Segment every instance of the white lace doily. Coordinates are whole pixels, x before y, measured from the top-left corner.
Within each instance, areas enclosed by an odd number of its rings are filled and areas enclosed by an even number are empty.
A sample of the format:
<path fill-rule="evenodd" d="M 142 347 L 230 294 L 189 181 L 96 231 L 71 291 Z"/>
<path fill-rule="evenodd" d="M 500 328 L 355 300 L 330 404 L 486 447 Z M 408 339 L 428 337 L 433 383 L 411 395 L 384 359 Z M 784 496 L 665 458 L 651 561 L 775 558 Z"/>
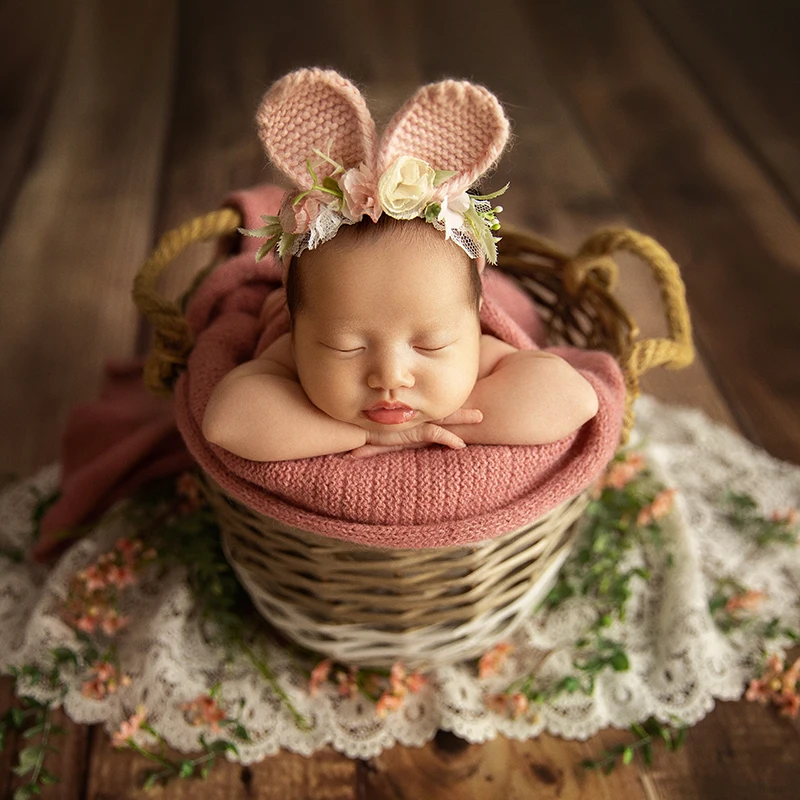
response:
<path fill-rule="evenodd" d="M 268 660 L 281 686 L 300 712 L 314 721 L 312 730 L 301 730 L 265 681 L 244 658 L 226 666 L 223 651 L 204 631 L 180 569 L 126 591 L 124 612 L 133 618 L 118 640 L 119 658 L 132 683 L 100 702 L 83 696 L 78 678 L 62 702 L 69 717 L 81 723 L 102 723 L 110 733 L 141 703 L 148 709 L 148 720 L 170 745 L 184 752 L 197 750 L 200 729 L 190 725 L 180 707 L 221 680 L 220 704 L 235 708 L 243 698 L 241 720 L 254 740 L 238 746 L 242 763 L 252 763 L 283 748 L 308 755 L 327 744 L 351 757 L 372 757 L 395 744 L 421 745 L 445 728 L 474 743 L 502 735 L 523 739 L 547 731 L 563 737 L 585 739 L 607 725 L 624 727 L 652 716 L 694 724 L 712 709 L 715 699 L 738 699 L 752 674 L 763 645 L 753 628 L 744 627 L 732 634 L 721 634 L 710 617 L 707 600 L 719 578 L 732 577 L 749 589 L 764 591 L 767 596 L 758 616 L 778 617 L 791 628 L 800 626 L 800 551 L 783 545 L 755 547 L 729 526 L 718 508 L 719 497 L 726 488 L 749 493 L 766 512 L 800 506 L 800 468 L 773 459 L 724 427 L 712 423 L 699 412 L 668 407 L 646 398 L 637 403 L 637 433 L 651 466 L 666 486 L 678 489 L 675 511 L 664 528 L 674 563 L 647 581 L 636 580 L 625 624 L 617 624 L 608 634 L 623 643 L 631 665 L 627 672 L 604 671 L 597 677 L 594 694 L 570 693 L 542 707 L 536 719 L 505 717 L 486 708 L 483 695 L 507 686 L 516 676 L 529 673 L 543 651 L 555 650 L 542 667 L 542 677 L 560 677 L 571 671 L 571 646 L 586 625 L 586 600 L 568 601 L 548 614 L 535 617 L 514 637 L 515 649 L 501 677 L 479 682 L 473 664 L 443 668 L 429 674 L 430 684 L 408 698 L 402 708 L 379 720 L 369 700 L 341 698 L 332 686 L 310 698 L 306 681 L 280 646 L 268 644 Z M 71 576 L 112 547 L 119 536 L 130 535 L 123 521 L 113 518 L 68 551 L 53 569 L 47 570 L 0 556 L 0 668 L 40 661 L 56 646 L 76 647 L 74 632 L 58 617 Z M 36 490 L 47 493 L 57 485 L 58 469 L 54 466 L 0 494 L 0 547 L 23 548 L 28 545 Z M 789 643 L 778 639 L 770 643 L 774 650 Z"/>

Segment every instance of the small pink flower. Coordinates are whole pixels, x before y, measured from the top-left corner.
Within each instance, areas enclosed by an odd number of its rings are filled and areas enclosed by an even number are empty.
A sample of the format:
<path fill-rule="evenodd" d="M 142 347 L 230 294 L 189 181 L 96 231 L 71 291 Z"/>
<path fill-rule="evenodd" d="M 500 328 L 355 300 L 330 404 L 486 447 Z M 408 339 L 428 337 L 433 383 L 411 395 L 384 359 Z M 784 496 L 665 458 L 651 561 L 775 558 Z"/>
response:
<path fill-rule="evenodd" d="M 763 591 L 748 590 L 742 594 L 731 597 L 727 602 L 725 606 L 725 611 L 729 614 L 734 614 L 739 611 L 752 611 L 758 608 L 767 595 Z"/>
<path fill-rule="evenodd" d="M 107 579 L 109 584 L 121 588 L 131 585 L 135 585 L 136 581 L 135 573 L 130 566 L 125 566 L 111 565 L 107 572 Z"/>
<path fill-rule="evenodd" d="M 797 685 L 800 680 L 800 657 L 783 673 L 781 684 L 782 682 L 781 690 L 784 694 L 795 693 L 797 690 Z"/>
<path fill-rule="evenodd" d="M 100 627 L 107 636 L 114 636 L 120 630 L 127 625 L 130 620 L 130 617 L 121 617 L 116 609 L 107 609 L 100 622 Z"/>
<path fill-rule="evenodd" d="M 792 694 L 783 695 L 779 703 L 780 713 L 783 716 L 789 717 L 793 719 L 797 717 L 800 710 L 800 697 L 795 693 L 790 693 Z"/>
<path fill-rule="evenodd" d="M 226 713 L 219 705 L 215 698 L 209 695 L 198 695 L 193 701 L 180 705 L 181 710 L 188 712 L 189 719 L 192 725 L 208 725 L 212 731 L 217 732 L 221 729 L 219 723 L 226 719 Z"/>
<path fill-rule="evenodd" d="M 338 686 L 338 692 L 341 697 L 353 697 L 357 695 L 358 689 L 357 676 L 358 672 L 356 668 L 351 667 L 349 672 L 338 671 L 335 676 Z"/>
<path fill-rule="evenodd" d="M 376 223 L 381 215 L 382 211 L 377 189 L 377 180 L 373 172 L 363 163 L 357 168 L 349 169 L 339 178 L 339 185 L 342 190 L 344 201 L 342 211 L 350 220 L 357 221 L 365 214 L 369 216 Z"/>
<path fill-rule="evenodd" d="M 83 581 L 87 593 L 91 593 L 96 591 L 105 589 L 107 586 L 107 579 L 104 573 L 100 571 L 97 564 L 92 564 L 77 575 L 78 579 Z"/>
<path fill-rule="evenodd" d="M 98 623 L 97 617 L 88 614 L 84 614 L 77 618 L 74 625 L 81 631 L 87 633 L 94 633 Z"/>
<path fill-rule="evenodd" d="M 122 722 L 119 729 L 112 736 L 112 746 L 116 748 L 124 747 L 128 742 L 140 729 L 145 719 L 146 715 L 144 706 L 139 705 L 135 713 L 127 720 Z"/>
<path fill-rule="evenodd" d="M 125 556 L 128 561 L 134 560 L 137 555 L 141 552 L 143 546 L 141 541 L 137 539 L 132 540 L 124 536 L 117 541 L 115 547 L 118 552 Z M 101 560 L 110 560 L 114 554 L 108 553 L 101 556 Z"/>
<path fill-rule="evenodd" d="M 381 695 L 376 705 L 376 713 L 379 718 L 385 718 L 389 713 L 402 707 L 404 700 L 404 696 L 389 691 Z"/>
<path fill-rule="evenodd" d="M 428 682 L 427 678 L 419 672 L 413 672 L 406 680 L 406 685 L 409 691 L 415 694 L 419 692 Z"/>
<path fill-rule="evenodd" d="M 114 665 L 107 661 L 96 661 L 91 667 L 97 678 L 101 681 L 106 682 L 110 679 L 116 676 L 117 671 Z"/>
<path fill-rule="evenodd" d="M 393 665 L 390 672 L 390 686 L 393 693 L 401 696 L 405 695 L 407 689 L 406 685 L 407 673 L 402 664 L 399 662 Z"/>
<path fill-rule="evenodd" d="M 496 713 L 504 715 L 507 713 L 508 703 L 508 696 L 501 693 L 492 693 L 484 695 L 484 703 L 488 709 Z"/>
<path fill-rule="evenodd" d="M 631 482 L 646 466 L 646 462 L 644 458 L 641 454 L 633 452 L 628 452 L 623 461 L 617 461 L 613 462 L 608 471 L 604 480 L 604 485 L 610 488 L 621 490 Z"/>
<path fill-rule="evenodd" d="M 499 643 L 480 658 L 478 669 L 480 678 L 484 679 L 498 674 L 504 665 L 509 655 L 513 650 L 513 646 L 508 643 Z"/>
<path fill-rule="evenodd" d="M 640 526 L 645 526 L 666 516 L 672 508 L 676 491 L 675 489 L 665 489 L 657 494 L 651 505 L 641 509 L 637 517 L 637 524 Z"/>
<path fill-rule="evenodd" d="M 81 689 L 81 693 L 86 697 L 98 700 L 104 699 L 108 693 L 107 688 L 105 683 L 97 678 L 93 678 L 83 683 Z"/>
<path fill-rule="evenodd" d="M 317 693 L 319 686 L 329 679 L 332 663 L 332 659 L 325 659 L 316 665 L 312 671 L 309 682 L 309 694 L 313 696 Z"/>
<path fill-rule="evenodd" d="M 783 512 L 773 511 L 771 515 L 771 521 L 779 523 L 784 523 L 789 526 L 792 526 L 796 524 L 798 520 L 798 513 L 797 509 L 792 508 Z"/>
<path fill-rule="evenodd" d="M 513 694 L 509 697 L 509 705 L 512 716 L 515 719 L 527 712 L 529 708 L 529 702 L 527 697 L 523 694 L 518 692 Z"/>
<path fill-rule="evenodd" d="M 296 204 L 293 202 L 294 196 L 287 196 L 284 200 L 278 215 L 283 232 L 294 234 L 301 234 L 308 231 L 313 221 L 319 214 L 321 205 L 320 201 L 315 195 L 311 194 L 306 196 Z"/>

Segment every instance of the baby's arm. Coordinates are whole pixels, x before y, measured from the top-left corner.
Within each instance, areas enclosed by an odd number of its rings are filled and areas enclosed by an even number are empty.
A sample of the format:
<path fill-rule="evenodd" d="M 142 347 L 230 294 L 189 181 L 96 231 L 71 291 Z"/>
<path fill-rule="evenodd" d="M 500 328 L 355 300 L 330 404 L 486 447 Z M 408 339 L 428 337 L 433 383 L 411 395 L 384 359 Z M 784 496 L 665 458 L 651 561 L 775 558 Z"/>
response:
<path fill-rule="evenodd" d="M 232 370 L 216 387 L 209 401 L 203 420 L 203 433 L 207 440 L 245 458 L 260 461 L 276 461 L 318 456 L 347 451 L 366 444 L 367 432 L 355 425 L 333 419 L 311 403 L 298 381 L 289 334 L 282 336 L 259 357 Z"/>
<path fill-rule="evenodd" d="M 216 387 L 208 403 L 203 420 L 203 434 L 207 440 L 244 458 L 259 461 L 274 461 L 300 459 L 350 451 L 366 445 L 389 449 L 435 443 L 454 448 L 463 447 L 464 443 L 457 435 L 437 424 L 425 423 L 404 431 L 371 432 L 353 424 L 334 419 L 311 403 L 298 380 L 290 337 L 287 333 L 281 337 L 258 358 L 233 369 Z M 479 419 L 480 415 L 475 412 L 458 411 L 453 417 L 464 423 Z"/>
<path fill-rule="evenodd" d="M 597 395 L 589 382 L 564 360 L 552 354 L 540 351 L 520 351 L 494 337 L 483 335 L 481 342 L 481 360 L 478 380 L 464 407 L 481 409 L 483 422 L 473 425 L 446 425 L 449 429 L 469 444 L 544 444 L 556 441 L 576 430 L 595 415 L 598 409 Z"/>

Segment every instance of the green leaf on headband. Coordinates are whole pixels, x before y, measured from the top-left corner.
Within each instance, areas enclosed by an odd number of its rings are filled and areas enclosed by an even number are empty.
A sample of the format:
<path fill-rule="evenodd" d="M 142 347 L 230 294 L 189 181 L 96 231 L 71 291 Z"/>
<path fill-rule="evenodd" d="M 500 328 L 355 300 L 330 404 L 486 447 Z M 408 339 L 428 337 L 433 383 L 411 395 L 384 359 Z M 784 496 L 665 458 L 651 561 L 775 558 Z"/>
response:
<path fill-rule="evenodd" d="M 276 234 L 267 240 L 258 250 L 256 256 L 256 262 L 259 262 L 264 259 L 269 252 L 273 249 L 280 239 L 281 234 Z"/>
<path fill-rule="evenodd" d="M 297 237 L 297 234 L 287 233 L 282 233 L 278 242 L 277 253 L 282 260 L 291 249 Z"/>
<path fill-rule="evenodd" d="M 508 183 L 499 190 L 495 192 L 484 195 L 470 195 L 471 199 L 476 201 L 485 200 L 490 200 L 500 196 L 506 192 L 510 185 L 510 183 Z"/>
<path fill-rule="evenodd" d="M 250 229 L 239 228 L 237 229 L 241 234 L 258 238 L 268 238 L 280 233 L 281 231 L 281 227 L 279 223 L 271 223 L 260 228 Z"/>
<path fill-rule="evenodd" d="M 330 176 L 323 178 L 322 185 L 322 189 L 327 192 L 333 194 L 337 197 L 342 198 L 343 196 L 343 192 L 334 178 Z"/>
<path fill-rule="evenodd" d="M 489 227 L 487 227 L 486 222 L 475 207 L 474 200 L 470 195 L 471 199 L 470 208 L 465 212 L 464 216 L 465 222 L 470 229 L 485 255 L 487 260 L 491 264 L 496 264 L 497 254 L 495 240 Z"/>
<path fill-rule="evenodd" d="M 334 167 L 334 175 L 345 172 L 343 165 L 339 163 L 329 156 L 317 148 L 312 148 L 312 152 Z M 329 142 L 328 146 L 330 147 L 331 143 Z"/>
<path fill-rule="evenodd" d="M 436 187 L 457 174 L 456 171 L 448 170 L 435 170 L 433 185 Z"/>
<path fill-rule="evenodd" d="M 438 219 L 439 215 L 441 212 L 441 204 L 437 203 L 430 203 L 424 210 L 424 215 L 426 222 L 431 223 Z"/>

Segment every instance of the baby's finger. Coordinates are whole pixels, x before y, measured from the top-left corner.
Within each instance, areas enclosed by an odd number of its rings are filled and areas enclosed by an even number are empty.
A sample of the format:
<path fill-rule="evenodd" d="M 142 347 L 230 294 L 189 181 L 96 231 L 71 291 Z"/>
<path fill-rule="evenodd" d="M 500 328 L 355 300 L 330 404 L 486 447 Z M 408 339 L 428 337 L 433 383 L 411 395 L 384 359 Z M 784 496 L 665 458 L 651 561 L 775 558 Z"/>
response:
<path fill-rule="evenodd" d="M 453 449 L 461 449 L 466 447 L 466 443 L 459 437 L 447 429 L 434 424 L 427 424 L 420 427 L 422 435 L 422 439 L 427 442 L 434 443 L 449 447 Z"/>
<path fill-rule="evenodd" d="M 391 445 L 366 444 L 347 453 L 344 457 L 349 458 L 362 459 L 372 457 L 386 453 L 407 449 L 413 449 L 428 446 L 429 442 L 414 442 L 416 443 Z"/>
<path fill-rule="evenodd" d="M 437 424 L 475 424 L 480 423 L 483 419 L 483 413 L 478 409 L 471 409 L 461 408 L 451 414 L 447 417 L 437 422 Z"/>

